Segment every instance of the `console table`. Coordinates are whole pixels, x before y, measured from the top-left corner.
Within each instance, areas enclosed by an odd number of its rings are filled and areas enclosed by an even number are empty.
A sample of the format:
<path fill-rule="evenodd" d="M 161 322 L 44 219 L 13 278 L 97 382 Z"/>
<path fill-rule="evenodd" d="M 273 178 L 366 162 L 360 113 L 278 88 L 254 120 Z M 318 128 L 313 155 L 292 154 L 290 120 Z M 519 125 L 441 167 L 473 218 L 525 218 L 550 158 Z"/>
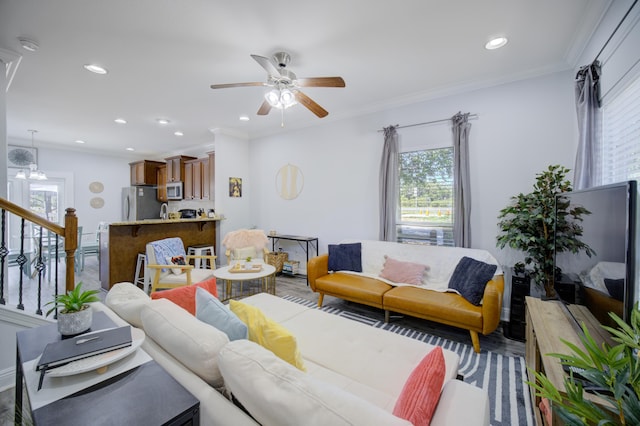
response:
<path fill-rule="evenodd" d="M 29 411 L 34 425 L 88 425 L 111 424 L 162 425 L 199 425 L 199 401 L 154 361 L 150 361 L 63 398 Z M 23 381 L 30 393 L 37 392 L 30 386 L 30 382 L 23 380 L 25 364 L 39 356 L 49 342 L 59 341 L 61 337 L 57 330 L 57 323 L 16 332 L 16 341 L 15 425 L 22 425 L 22 405 Z M 116 326 L 103 312 L 94 312 L 92 331 Z"/>
<path fill-rule="evenodd" d="M 535 377 L 531 371 L 543 372 L 557 390 L 565 393 L 564 380 L 567 376 L 559 359 L 546 355 L 552 353 L 571 353 L 570 349 L 560 340 L 563 339 L 584 349 L 579 337 L 582 332 L 568 311 L 579 321 L 585 324 L 599 346 L 604 342 L 615 345 L 611 337 L 600 325 L 586 307 L 579 305 L 569 305 L 567 311 L 560 301 L 545 301 L 532 297 L 526 297 L 526 333 L 525 356 L 529 381 L 534 381 Z M 535 391 L 530 388 L 530 394 L 537 425 L 542 426 L 543 424 L 541 413 L 539 409 L 540 397 L 535 396 Z M 593 394 L 585 393 L 585 398 L 597 401 L 600 399 Z M 560 424 L 557 417 L 553 417 L 552 424 Z"/>
<path fill-rule="evenodd" d="M 318 237 L 312 237 L 302 236 L 279 234 L 270 234 L 267 238 L 271 239 L 272 245 L 272 251 L 275 252 L 276 243 L 281 240 L 296 241 L 305 252 L 306 256 L 306 261 L 308 264 L 309 258 L 309 247 L 315 250 L 315 256 L 318 256 Z M 307 286 L 308 284 L 308 277 L 307 279 Z M 306 269 L 306 263 L 305 266 Z"/>

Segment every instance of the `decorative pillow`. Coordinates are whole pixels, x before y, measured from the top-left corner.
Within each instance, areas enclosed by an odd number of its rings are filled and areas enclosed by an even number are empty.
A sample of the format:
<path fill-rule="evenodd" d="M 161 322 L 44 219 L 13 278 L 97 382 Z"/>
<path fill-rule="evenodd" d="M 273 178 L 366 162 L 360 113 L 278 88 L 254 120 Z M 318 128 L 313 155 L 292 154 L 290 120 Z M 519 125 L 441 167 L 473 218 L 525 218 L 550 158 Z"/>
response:
<path fill-rule="evenodd" d="M 347 243 L 349 244 L 328 245 L 328 271 L 347 271 L 362 272 L 361 249 L 361 243 Z"/>
<path fill-rule="evenodd" d="M 128 282 L 122 282 L 114 285 L 108 292 L 104 303 L 116 313 L 116 314 L 135 327 L 142 328 L 142 322 L 140 317 L 140 313 L 144 305 L 151 302 L 151 298 L 142 290 L 133 284 Z"/>
<path fill-rule="evenodd" d="M 428 426 L 434 413 L 440 397 L 445 375 L 445 362 L 441 346 L 437 346 L 427 354 L 415 368 L 410 375 L 407 380 L 393 410 L 393 414 L 409 421 L 416 426 Z"/>
<path fill-rule="evenodd" d="M 482 300 L 484 292 L 487 282 L 491 280 L 498 266 L 492 264 L 488 264 L 465 256 L 458 263 L 450 279 L 448 287 L 458 291 L 466 300 L 475 305 L 479 305 Z"/>
<path fill-rule="evenodd" d="M 257 256 L 256 255 L 256 251 L 255 247 L 251 246 L 251 247 L 240 248 L 236 249 L 233 250 L 233 259 L 238 260 L 244 260 L 248 257 L 250 257 L 254 260 Z"/>
<path fill-rule="evenodd" d="M 611 297 L 617 300 L 622 301 L 624 300 L 624 289 L 625 279 L 616 279 L 604 278 L 604 282 L 607 289 Z"/>
<path fill-rule="evenodd" d="M 392 426 L 400 425 L 409 426 L 410 423 L 351 393 L 299 371 L 259 345 L 247 340 L 237 340 L 226 345 L 220 352 L 218 361 L 220 370 L 225 380 L 225 386 L 246 409 L 257 422 L 264 425 L 347 426 L 357 425 Z"/>
<path fill-rule="evenodd" d="M 145 333 L 159 345 L 190 370 L 212 386 L 218 388 L 222 387 L 224 382 L 218 366 L 218 352 L 230 341 L 225 333 L 199 320 L 168 300 L 155 300 L 144 306 L 141 313 L 142 322 Z"/>
<path fill-rule="evenodd" d="M 186 261 L 184 256 L 180 255 L 178 256 L 168 256 L 166 259 L 168 265 L 186 265 Z M 184 270 L 180 268 L 172 268 L 170 269 L 172 273 L 178 275 L 184 273 Z"/>
<path fill-rule="evenodd" d="M 215 297 L 208 292 L 201 288 L 196 288 L 196 318 L 226 333 L 230 341 L 248 338 L 248 330 L 246 325 L 226 306 Z"/>
<path fill-rule="evenodd" d="M 230 308 L 248 328 L 248 339 L 271 351 L 280 358 L 301 370 L 305 371 L 304 363 L 297 346 L 297 339 L 284 327 L 278 323 L 266 317 L 260 309 L 242 302 L 230 300 L 229 305 Z"/>
<path fill-rule="evenodd" d="M 215 277 L 208 280 L 188 286 L 184 286 L 166 290 L 151 292 L 151 299 L 167 298 L 193 315 L 196 313 L 196 305 L 195 296 L 197 288 L 203 288 L 213 295 L 217 297 L 218 294 L 216 281 Z"/>
<path fill-rule="evenodd" d="M 415 263 L 396 260 L 385 255 L 385 263 L 382 272 L 380 273 L 380 277 L 397 283 L 403 283 L 415 285 L 421 285 L 424 272 L 430 268 L 426 265 L 424 265 Z"/>

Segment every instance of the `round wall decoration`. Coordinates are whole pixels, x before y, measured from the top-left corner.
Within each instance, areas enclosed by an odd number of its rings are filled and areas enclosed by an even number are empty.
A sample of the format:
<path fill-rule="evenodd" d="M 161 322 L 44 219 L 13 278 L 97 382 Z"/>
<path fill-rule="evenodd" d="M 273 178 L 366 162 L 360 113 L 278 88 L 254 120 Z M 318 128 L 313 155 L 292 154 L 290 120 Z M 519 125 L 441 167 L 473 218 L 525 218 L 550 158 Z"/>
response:
<path fill-rule="evenodd" d="M 96 209 L 99 209 L 103 207 L 105 203 L 104 199 L 100 197 L 95 197 L 90 200 L 90 206 Z"/>
<path fill-rule="evenodd" d="M 276 175 L 276 190 L 282 199 L 291 200 L 297 198 L 302 191 L 304 184 L 304 177 L 301 170 L 296 165 L 287 164 L 279 169 Z"/>
<path fill-rule="evenodd" d="M 96 182 L 91 182 L 89 185 L 89 190 L 93 193 L 100 193 L 104 190 L 104 186 L 101 182 L 95 181 Z"/>

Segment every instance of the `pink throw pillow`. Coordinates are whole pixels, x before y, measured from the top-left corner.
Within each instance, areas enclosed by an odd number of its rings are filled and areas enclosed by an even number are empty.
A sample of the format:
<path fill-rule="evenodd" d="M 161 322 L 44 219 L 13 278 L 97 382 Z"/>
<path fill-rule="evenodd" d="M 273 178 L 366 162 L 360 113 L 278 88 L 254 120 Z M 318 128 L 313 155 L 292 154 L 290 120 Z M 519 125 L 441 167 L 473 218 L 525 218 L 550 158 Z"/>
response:
<path fill-rule="evenodd" d="M 151 298 L 154 299 L 166 298 L 189 312 L 194 316 L 196 312 L 196 288 L 200 287 L 207 291 L 216 297 L 218 297 L 216 279 L 213 277 L 209 279 L 189 286 L 184 286 L 166 290 L 151 292 Z"/>
<path fill-rule="evenodd" d="M 422 282 L 423 274 L 429 267 L 425 265 L 409 262 L 399 261 L 385 255 L 385 261 L 383 269 L 379 276 L 383 278 L 398 283 L 403 283 L 415 285 L 420 285 Z"/>
<path fill-rule="evenodd" d="M 445 375 L 445 362 L 441 346 L 437 346 L 427 354 L 415 368 L 410 375 L 406 382 L 393 410 L 394 415 L 409 421 L 416 426 L 428 426 L 434 413 L 440 397 Z"/>

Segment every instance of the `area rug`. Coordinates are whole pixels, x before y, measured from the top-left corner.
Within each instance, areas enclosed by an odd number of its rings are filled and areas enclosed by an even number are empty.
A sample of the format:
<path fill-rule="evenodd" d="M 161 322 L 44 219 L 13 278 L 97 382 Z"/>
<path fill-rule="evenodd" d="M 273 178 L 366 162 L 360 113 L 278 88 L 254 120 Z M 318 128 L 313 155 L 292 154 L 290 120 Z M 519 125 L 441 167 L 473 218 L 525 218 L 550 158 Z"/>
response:
<path fill-rule="evenodd" d="M 526 379 L 526 367 L 524 358 L 505 355 L 489 351 L 482 350 L 479 354 L 474 352 L 472 346 L 432 335 L 406 327 L 384 322 L 361 314 L 328 306 L 319 308 L 326 312 L 361 322 L 368 325 L 396 333 L 434 345 L 439 345 L 458 354 L 460 358 L 459 374 L 463 376 L 465 382 L 479 387 L 488 391 L 490 402 L 490 422 L 492 426 L 533 426 L 535 422 L 532 411 L 529 390 L 528 386 L 524 383 Z M 282 296 L 287 300 L 310 307 L 315 307 L 316 303 L 302 298 L 291 296 Z"/>

